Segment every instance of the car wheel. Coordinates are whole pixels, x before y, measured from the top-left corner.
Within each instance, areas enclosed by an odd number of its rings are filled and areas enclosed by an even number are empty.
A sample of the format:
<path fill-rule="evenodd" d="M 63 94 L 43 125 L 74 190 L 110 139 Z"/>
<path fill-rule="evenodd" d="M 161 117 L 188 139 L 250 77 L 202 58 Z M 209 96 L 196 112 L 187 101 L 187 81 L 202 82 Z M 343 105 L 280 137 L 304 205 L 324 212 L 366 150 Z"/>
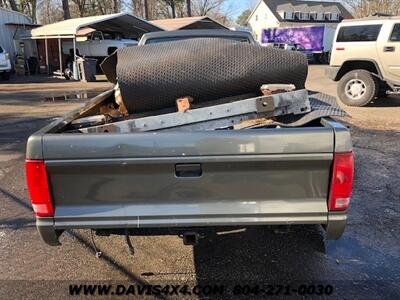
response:
<path fill-rule="evenodd" d="M 337 92 L 340 99 L 343 103 L 349 106 L 356 106 L 360 107 L 366 105 L 377 96 L 379 89 L 379 83 L 377 79 L 368 71 L 359 69 L 351 71 L 344 75 L 340 80 L 337 87 Z"/>
<path fill-rule="evenodd" d="M 71 69 L 67 67 L 64 71 L 64 76 L 67 80 L 71 80 L 69 79 L 73 78 L 73 73 Z"/>

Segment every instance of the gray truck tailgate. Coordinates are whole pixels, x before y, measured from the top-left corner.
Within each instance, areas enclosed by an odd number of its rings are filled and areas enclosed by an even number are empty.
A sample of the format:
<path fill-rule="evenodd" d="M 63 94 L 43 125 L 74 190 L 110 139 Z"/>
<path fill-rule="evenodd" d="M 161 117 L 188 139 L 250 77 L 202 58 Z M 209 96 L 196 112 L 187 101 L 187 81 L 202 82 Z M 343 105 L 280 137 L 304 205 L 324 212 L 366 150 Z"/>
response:
<path fill-rule="evenodd" d="M 126 134 L 43 134 L 43 156 L 49 176 L 55 211 L 54 228 L 97 228 L 198 226 L 267 224 L 286 223 L 308 223 L 323 224 L 327 222 L 327 202 L 330 171 L 334 149 L 334 133 L 333 128 L 321 127 L 242 130 L 222 130 L 199 132 L 158 132 Z"/>

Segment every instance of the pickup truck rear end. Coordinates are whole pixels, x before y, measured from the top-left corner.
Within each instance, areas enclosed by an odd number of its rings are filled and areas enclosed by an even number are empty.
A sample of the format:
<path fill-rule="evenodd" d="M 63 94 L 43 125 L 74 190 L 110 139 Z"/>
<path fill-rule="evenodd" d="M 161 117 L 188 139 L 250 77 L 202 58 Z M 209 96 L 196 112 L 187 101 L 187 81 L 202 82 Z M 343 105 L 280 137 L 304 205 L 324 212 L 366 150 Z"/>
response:
<path fill-rule="evenodd" d="M 327 230 L 326 239 L 338 239 L 344 231 L 353 177 L 353 159 L 349 129 L 329 118 L 322 118 L 303 127 L 291 128 L 270 128 L 239 130 L 223 130 L 188 132 L 149 132 L 126 134 L 111 133 L 87 134 L 56 132 L 65 119 L 57 120 L 30 137 L 28 141 L 26 159 L 28 186 L 32 203 L 37 217 L 37 227 L 44 241 L 50 245 L 59 245 L 58 237 L 65 229 L 86 228 L 115 233 L 155 234 L 195 232 L 202 229 L 258 225 L 321 224 Z"/>

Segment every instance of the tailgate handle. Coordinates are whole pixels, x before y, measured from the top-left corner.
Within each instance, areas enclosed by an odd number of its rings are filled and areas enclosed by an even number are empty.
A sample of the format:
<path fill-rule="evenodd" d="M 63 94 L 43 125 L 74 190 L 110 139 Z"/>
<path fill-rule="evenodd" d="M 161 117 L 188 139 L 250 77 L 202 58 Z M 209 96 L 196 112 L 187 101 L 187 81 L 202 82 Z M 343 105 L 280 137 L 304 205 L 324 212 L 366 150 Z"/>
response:
<path fill-rule="evenodd" d="M 175 167 L 175 173 L 176 177 L 198 177 L 202 176 L 202 169 L 201 164 L 176 164 Z"/>

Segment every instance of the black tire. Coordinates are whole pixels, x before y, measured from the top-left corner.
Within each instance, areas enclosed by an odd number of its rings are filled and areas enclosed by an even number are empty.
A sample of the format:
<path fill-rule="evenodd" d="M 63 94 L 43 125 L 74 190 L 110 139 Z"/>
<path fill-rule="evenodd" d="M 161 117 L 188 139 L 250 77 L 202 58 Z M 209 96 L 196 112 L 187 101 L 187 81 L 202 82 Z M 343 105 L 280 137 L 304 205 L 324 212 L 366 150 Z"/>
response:
<path fill-rule="evenodd" d="M 64 77 L 68 80 L 72 79 L 73 75 L 73 74 L 72 70 L 68 67 L 64 70 Z"/>
<path fill-rule="evenodd" d="M 359 107 L 367 105 L 371 101 L 377 97 L 379 89 L 379 83 L 377 78 L 368 71 L 360 69 L 356 69 L 347 73 L 342 77 L 338 83 L 337 88 L 337 93 L 341 101 L 345 104 L 349 106 L 355 106 Z"/>

